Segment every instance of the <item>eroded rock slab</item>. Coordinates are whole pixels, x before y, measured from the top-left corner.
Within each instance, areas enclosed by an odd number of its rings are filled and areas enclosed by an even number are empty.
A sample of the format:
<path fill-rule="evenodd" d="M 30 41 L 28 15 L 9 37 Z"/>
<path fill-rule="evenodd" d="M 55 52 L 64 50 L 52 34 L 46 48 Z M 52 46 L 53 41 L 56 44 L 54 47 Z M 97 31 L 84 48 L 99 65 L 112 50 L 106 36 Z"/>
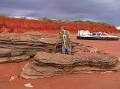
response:
<path fill-rule="evenodd" d="M 86 71 L 84 72 L 91 71 L 105 71 L 109 70 L 113 71 L 117 71 L 119 68 L 116 69 L 116 68 L 119 64 L 119 61 L 117 57 L 111 56 L 102 55 L 92 56 L 88 56 L 90 57 L 84 56 L 80 57 L 80 56 L 69 55 L 57 53 L 50 53 L 42 52 L 38 52 L 34 58 L 34 61 L 25 65 L 25 67 L 23 69 L 21 76 L 24 78 L 35 78 L 50 77 L 50 76 L 66 74 L 71 73 L 80 73 Z"/>
<path fill-rule="evenodd" d="M 118 62 L 118 58 L 116 57 L 103 55 L 91 56 L 90 57 L 88 56 L 80 57 L 82 56 L 65 55 L 67 54 L 53 53 L 39 52 L 35 55 L 34 60 L 40 64 L 41 63 L 49 64 L 50 65 L 51 63 L 51 66 L 57 65 L 68 66 L 83 65 L 88 65 L 100 67 L 99 66 L 101 67 L 102 65 L 102 67 L 113 66 L 117 64 Z"/>
<path fill-rule="evenodd" d="M 15 62 L 18 62 L 18 59 L 14 57 L 16 57 L 20 58 L 21 56 L 28 56 L 30 57 L 35 55 L 38 51 L 51 52 L 56 52 L 56 46 L 58 42 L 58 40 L 55 36 L 51 37 L 48 36 L 44 34 L 38 32 L 38 33 L 36 32 L 30 33 L 26 32 L 28 33 L 0 33 L 0 63 L 8 62 L 12 62 L 11 60 L 13 58 L 14 61 L 13 62 L 17 61 Z M 24 59 L 20 59 L 22 60 L 27 58 L 21 57 Z"/>
<path fill-rule="evenodd" d="M 5 63 L 18 62 L 24 61 L 29 59 L 31 57 L 26 55 L 22 55 L 20 56 L 8 57 L 4 57 L 0 58 L 0 63 Z"/>

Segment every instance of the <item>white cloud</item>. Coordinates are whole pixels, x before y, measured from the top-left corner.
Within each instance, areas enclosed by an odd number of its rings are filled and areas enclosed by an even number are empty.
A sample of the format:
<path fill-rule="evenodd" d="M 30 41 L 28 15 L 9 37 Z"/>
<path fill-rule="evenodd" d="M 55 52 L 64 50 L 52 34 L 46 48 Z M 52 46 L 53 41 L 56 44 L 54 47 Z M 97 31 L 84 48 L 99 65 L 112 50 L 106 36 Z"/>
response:
<path fill-rule="evenodd" d="M 117 30 L 120 30 L 120 26 L 119 26 L 115 28 L 119 29 Z"/>

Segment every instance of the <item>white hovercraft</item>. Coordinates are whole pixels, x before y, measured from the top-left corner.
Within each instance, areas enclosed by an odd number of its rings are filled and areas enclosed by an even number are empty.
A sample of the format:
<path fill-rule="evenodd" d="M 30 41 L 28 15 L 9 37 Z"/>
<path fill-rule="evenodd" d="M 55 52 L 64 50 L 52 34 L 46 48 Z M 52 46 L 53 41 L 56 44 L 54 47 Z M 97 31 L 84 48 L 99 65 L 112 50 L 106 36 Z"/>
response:
<path fill-rule="evenodd" d="M 91 40 L 119 40 L 120 37 L 116 36 L 108 35 L 107 33 L 103 32 L 94 32 L 92 33 L 87 30 L 78 30 L 77 39 Z"/>

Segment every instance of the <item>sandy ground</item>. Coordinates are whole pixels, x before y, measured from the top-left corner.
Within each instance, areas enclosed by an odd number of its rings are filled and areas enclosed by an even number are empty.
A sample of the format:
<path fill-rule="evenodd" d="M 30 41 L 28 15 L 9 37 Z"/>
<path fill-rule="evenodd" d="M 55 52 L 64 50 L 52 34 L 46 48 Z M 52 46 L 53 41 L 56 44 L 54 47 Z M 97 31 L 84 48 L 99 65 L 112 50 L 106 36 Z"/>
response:
<path fill-rule="evenodd" d="M 10 80 L 11 76 L 16 76 L 20 75 L 22 68 L 27 62 L 26 60 L 26 62 L 16 63 L 0 64 L 0 89 L 120 89 L 120 72 L 115 72 L 101 73 L 97 73 L 79 74 L 71 74 L 59 76 L 51 77 L 49 78 L 37 79 L 31 80 L 33 79 L 27 79 L 29 80 L 22 79 L 18 77 L 11 81 Z M 76 40 L 76 38 L 73 34 L 72 38 L 75 42 L 79 42 L 79 43 L 87 45 L 96 47 L 101 50 L 106 52 L 107 54 L 114 55 L 120 57 L 120 40 L 118 41 L 98 41 Z M 28 84 L 26 83 L 31 83 L 33 87 L 34 88 L 29 88 L 24 86 L 24 84 Z M 85 55 L 88 53 L 82 53 Z"/>
<path fill-rule="evenodd" d="M 98 50 L 105 52 L 107 54 L 114 55 L 120 57 L 120 40 L 118 41 L 112 41 L 98 40 L 77 40 L 75 35 L 73 35 L 71 40 L 77 42 L 88 46 L 92 46 L 98 48 Z"/>
<path fill-rule="evenodd" d="M 22 67 L 26 62 L 22 63 L 18 63 L 4 64 L 0 65 L 0 89 L 120 89 L 120 73 L 103 73 L 87 74 L 76 74 L 60 76 L 50 77 L 52 78 L 35 79 L 34 80 L 28 79 L 30 80 L 20 79 L 18 78 L 10 82 L 9 80 L 11 76 L 15 75 L 20 73 Z M 33 86 L 33 88 L 27 88 L 23 85 L 26 84 L 28 84 L 26 83 L 31 83 Z"/>

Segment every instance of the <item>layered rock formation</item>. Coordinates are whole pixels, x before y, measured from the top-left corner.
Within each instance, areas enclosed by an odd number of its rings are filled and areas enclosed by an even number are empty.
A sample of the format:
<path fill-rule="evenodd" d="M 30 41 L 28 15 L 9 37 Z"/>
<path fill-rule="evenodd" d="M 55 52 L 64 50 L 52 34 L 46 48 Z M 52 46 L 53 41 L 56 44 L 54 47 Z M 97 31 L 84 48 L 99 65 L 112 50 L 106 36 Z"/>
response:
<path fill-rule="evenodd" d="M 28 78 L 39 78 L 48 77 L 56 75 L 68 74 L 85 72 L 92 71 L 108 71 L 106 70 L 116 71 L 120 69 L 119 67 L 116 67 L 119 65 L 119 61 L 117 57 L 111 56 L 100 55 L 96 56 L 83 57 L 70 55 L 63 54 L 57 53 L 50 53 L 42 52 L 38 52 L 35 56 L 33 61 L 32 62 L 25 65 L 21 74 L 22 77 L 27 79 Z"/>
<path fill-rule="evenodd" d="M 82 52 L 85 52 L 96 53 L 100 52 L 100 50 L 98 50 L 98 48 L 90 46 L 87 46 L 83 44 L 79 44 L 78 47 L 80 48 L 76 48 Z"/>
<path fill-rule="evenodd" d="M 61 50 L 61 43 L 60 45 L 58 37 L 57 35 L 53 35 L 45 34 L 37 32 L 27 32 L 23 33 L 0 33 L 0 63 L 9 62 L 17 62 L 22 61 L 28 59 L 29 59 L 35 55 L 36 55 L 36 53 L 40 51 L 49 52 L 49 53 L 53 52 L 57 53 L 58 51 L 60 54 Z M 97 53 L 101 53 L 105 54 L 104 53 L 100 51 L 100 50 L 95 47 L 89 46 L 87 46 L 83 44 L 76 43 L 71 41 L 72 48 L 72 52 L 73 56 L 76 52 L 82 52 Z"/>
<path fill-rule="evenodd" d="M 90 22 L 82 22 L 84 21 L 77 22 L 73 22 L 67 21 L 69 22 L 54 21 L 38 20 L 31 20 L 23 19 L 19 19 L 4 17 L 0 17 L 0 32 L 20 32 L 35 31 L 55 33 L 60 31 L 59 30 L 62 25 L 63 27 L 64 25 L 65 29 L 71 30 L 70 31 L 75 33 L 79 30 L 84 30 L 82 29 L 89 30 L 90 32 L 94 32 L 98 31 L 112 33 L 118 32 L 116 28 L 115 27 L 108 24 Z"/>
<path fill-rule="evenodd" d="M 51 53 L 52 52 L 59 52 L 60 54 L 61 50 L 61 44 L 59 43 L 58 36 L 56 35 L 50 35 L 37 32 L 28 32 L 24 33 L 0 33 L 0 63 L 9 62 L 17 62 L 22 61 L 28 59 L 33 56 L 36 55 L 37 52 L 42 51 Z M 71 41 L 72 49 L 72 54 L 73 54 L 79 51 L 84 52 L 97 53 L 101 52 L 95 47 L 87 46 L 83 44 L 76 43 Z"/>
<path fill-rule="evenodd" d="M 36 52 L 40 51 L 51 52 L 56 52 L 56 45 L 58 41 L 56 37 L 49 37 L 47 34 L 47 38 L 44 34 L 38 33 L 26 33 L 22 34 L 12 33 L 0 33 L 0 63 L 11 62 L 17 62 L 22 61 L 28 59 L 36 54 Z"/>

